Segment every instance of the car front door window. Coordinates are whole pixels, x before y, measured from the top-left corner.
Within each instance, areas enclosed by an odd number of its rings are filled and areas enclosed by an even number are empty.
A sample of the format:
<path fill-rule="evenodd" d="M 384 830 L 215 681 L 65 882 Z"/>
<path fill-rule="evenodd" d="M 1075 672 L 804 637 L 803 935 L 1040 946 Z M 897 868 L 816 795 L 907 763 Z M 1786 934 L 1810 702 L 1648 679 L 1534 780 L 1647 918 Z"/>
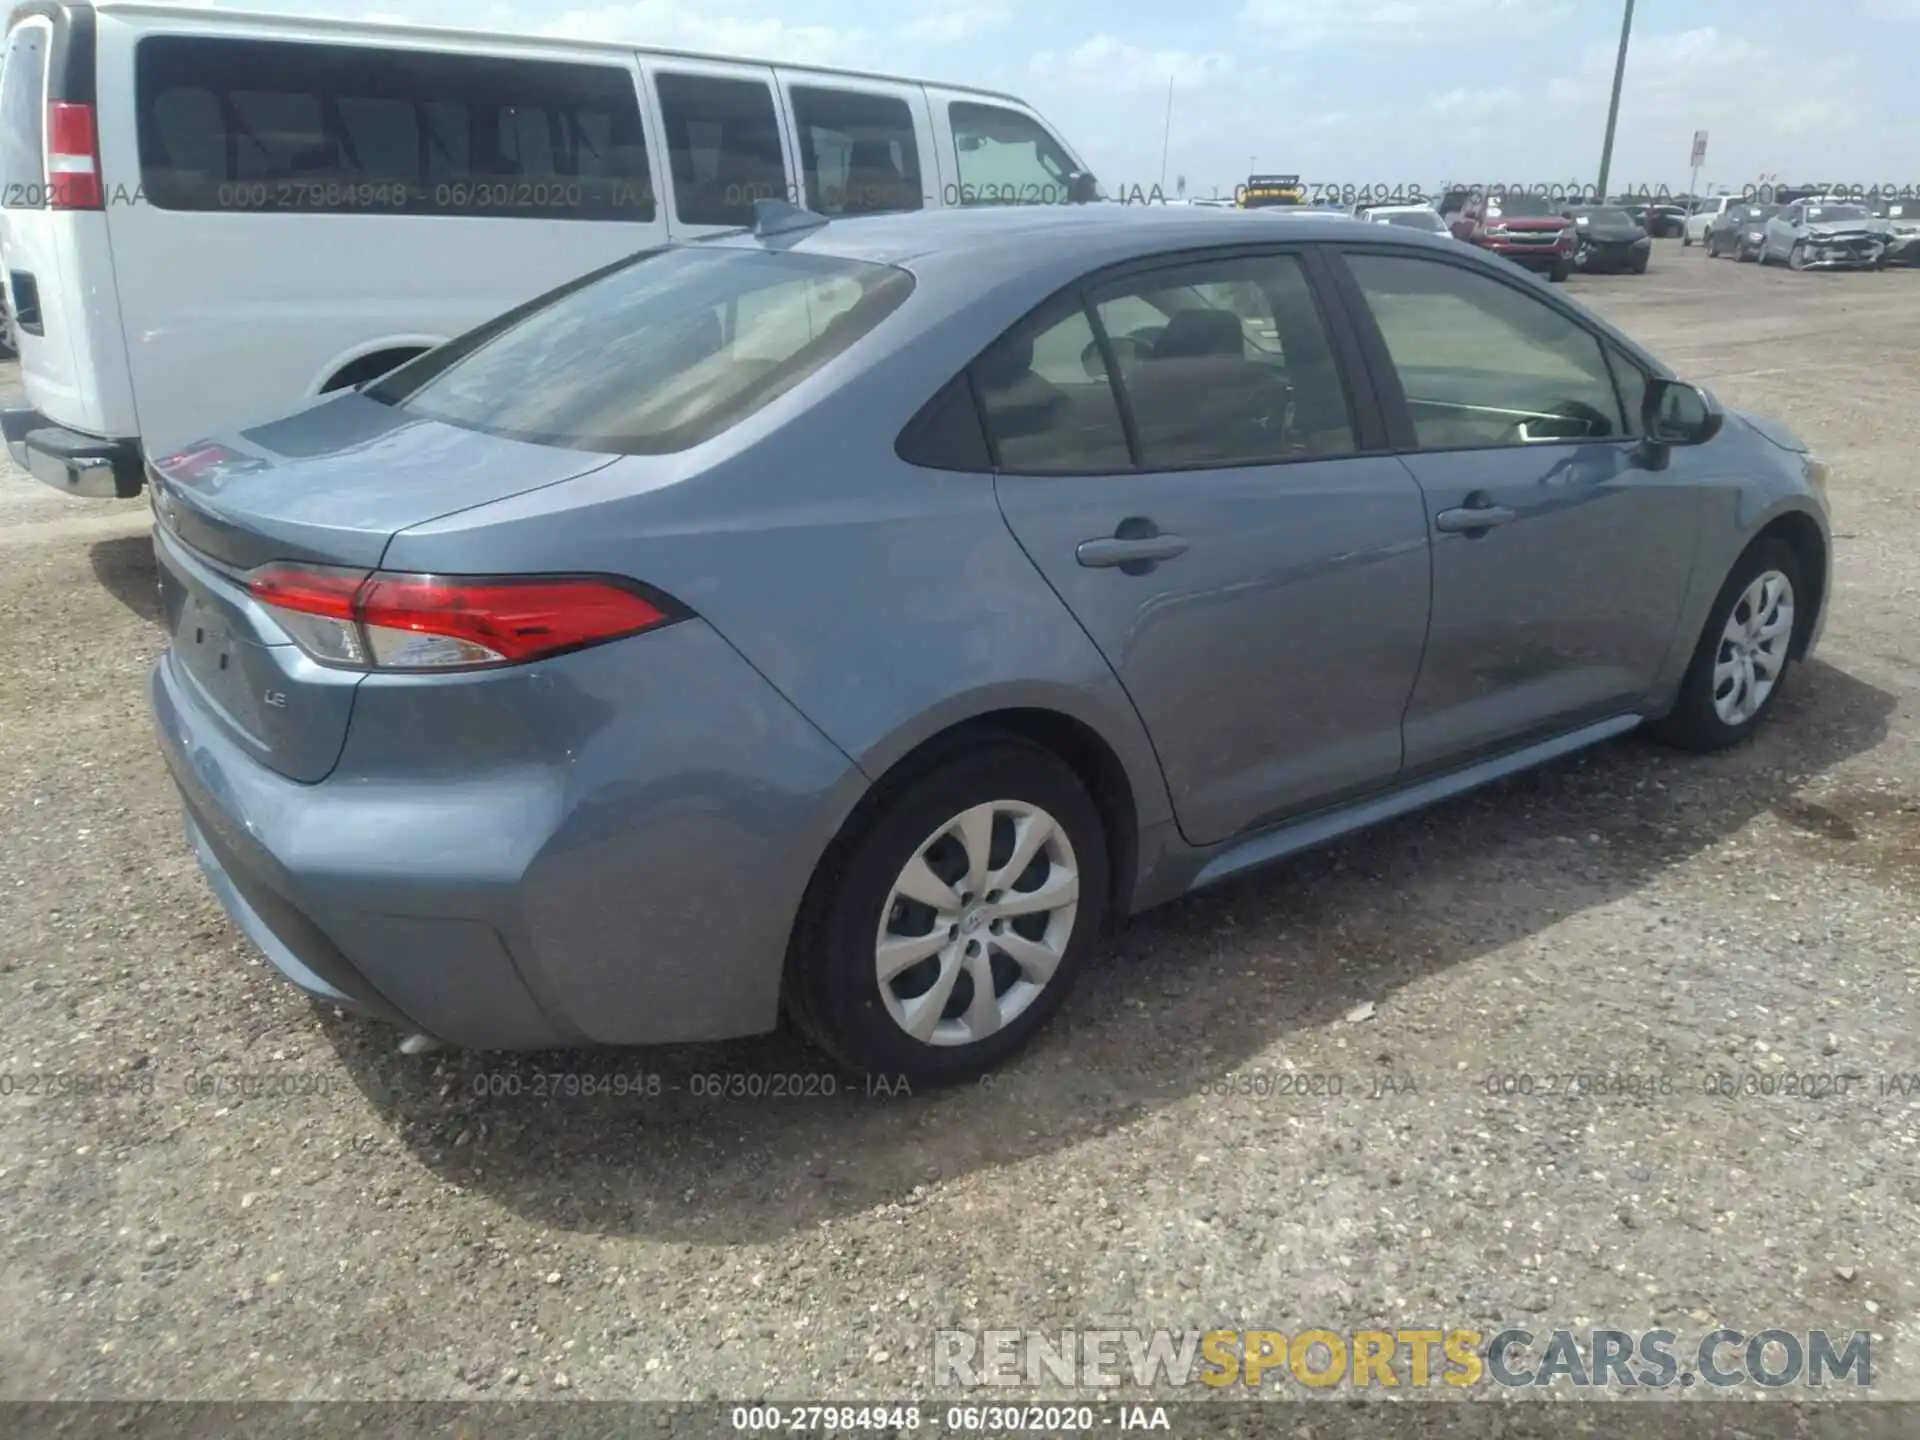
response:
<path fill-rule="evenodd" d="M 1629 428 L 1597 338 L 1552 307 L 1495 278 L 1465 268 L 1402 256 L 1355 256 L 1350 261 L 1405 389 L 1418 443 L 1424 450 L 1620 438 Z"/>

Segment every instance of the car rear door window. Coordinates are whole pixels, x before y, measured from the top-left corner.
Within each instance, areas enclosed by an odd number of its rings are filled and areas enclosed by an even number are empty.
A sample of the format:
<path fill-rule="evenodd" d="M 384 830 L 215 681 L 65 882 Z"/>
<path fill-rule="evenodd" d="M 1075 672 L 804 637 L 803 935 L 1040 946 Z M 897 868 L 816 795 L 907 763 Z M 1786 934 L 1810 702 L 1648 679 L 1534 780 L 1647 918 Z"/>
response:
<path fill-rule="evenodd" d="M 1345 389 L 1301 263 L 1291 254 L 1203 262 L 1134 276 L 1094 294 L 1095 309 L 1113 354 L 1134 426 L 1143 469 L 1156 470 L 1263 463 L 1351 454 L 1357 448 Z"/>
<path fill-rule="evenodd" d="M 791 190 L 770 83 L 754 80 L 663 71 L 654 77 L 661 105 L 677 212 L 681 222 L 692 225 L 750 226 L 756 199 L 786 198 Z"/>
<path fill-rule="evenodd" d="M 3 71 L 0 75 L 0 193 L 5 208 L 43 208 L 47 203 L 44 169 L 45 50 L 48 31 L 43 23 L 16 25 L 8 39 Z"/>
<path fill-rule="evenodd" d="M 918 146 L 912 110 L 905 101 L 896 97 L 796 84 L 789 91 L 798 130 L 800 155 L 809 206 L 828 215 L 908 211 L 923 208 L 923 197 Z"/>
<path fill-rule="evenodd" d="M 974 364 L 972 374 L 996 462 L 1004 470 L 1019 473 L 1093 473 L 1131 469 L 1132 457 L 1101 347 L 1085 310 L 1078 307 L 1038 323 L 1024 322 L 987 350 Z"/>
<path fill-rule="evenodd" d="M 1002 106 L 956 101 L 949 104 L 949 117 L 957 154 L 958 193 L 948 195 L 948 204 L 968 205 L 1068 203 L 1075 164 L 1062 145 L 1032 116 Z"/>
<path fill-rule="evenodd" d="M 1421 449 L 1477 448 L 1586 439 L 1618 439 L 1630 433 L 1599 338 L 1551 305 L 1513 285 L 1460 265 L 1403 255 L 1349 253 L 1347 263 L 1362 292 L 1399 377 Z"/>
<path fill-rule="evenodd" d="M 157 208 L 186 211 L 422 214 L 478 217 L 652 221 L 655 207 L 634 75 L 621 66 L 512 59 L 491 56 L 203 36 L 149 36 L 136 45 L 135 96 L 143 194 Z"/>

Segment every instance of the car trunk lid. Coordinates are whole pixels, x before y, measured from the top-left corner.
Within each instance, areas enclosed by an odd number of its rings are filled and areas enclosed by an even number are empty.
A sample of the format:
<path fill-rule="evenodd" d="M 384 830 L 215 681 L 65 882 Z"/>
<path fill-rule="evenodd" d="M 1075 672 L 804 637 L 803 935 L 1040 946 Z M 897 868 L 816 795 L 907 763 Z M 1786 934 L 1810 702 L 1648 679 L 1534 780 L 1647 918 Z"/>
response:
<path fill-rule="evenodd" d="M 167 665 L 217 724 L 261 762 L 297 781 L 318 782 L 332 770 L 344 742 L 360 672 L 321 665 L 307 655 L 248 588 L 247 573 L 272 561 L 295 561 L 367 572 L 376 569 L 392 535 L 402 529 L 589 473 L 612 462 L 605 454 L 526 444 L 402 414 L 352 393 L 267 425 L 197 443 L 148 465 L 164 620 L 170 641 Z"/>

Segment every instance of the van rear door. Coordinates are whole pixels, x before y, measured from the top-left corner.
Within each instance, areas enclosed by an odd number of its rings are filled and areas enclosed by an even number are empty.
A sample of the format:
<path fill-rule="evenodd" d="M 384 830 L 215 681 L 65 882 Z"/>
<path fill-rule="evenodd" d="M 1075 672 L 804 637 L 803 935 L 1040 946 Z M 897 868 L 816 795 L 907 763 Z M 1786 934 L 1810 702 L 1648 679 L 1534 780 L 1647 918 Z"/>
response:
<path fill-rule="evenodd" d="M 24 387 L 32 406 L 46 422 L 87 437 L 126 437 L 137 433 L 118 322 L 118 305 L 106 219 L 107 183 L 100 171 L 94 77 L 94 14 L 90 7 L 35 2 L 16 9 L 7 35 L 4 70 L 0 70 L 0 258 L 4 258 L 9 302 L 15 319 Z"/>

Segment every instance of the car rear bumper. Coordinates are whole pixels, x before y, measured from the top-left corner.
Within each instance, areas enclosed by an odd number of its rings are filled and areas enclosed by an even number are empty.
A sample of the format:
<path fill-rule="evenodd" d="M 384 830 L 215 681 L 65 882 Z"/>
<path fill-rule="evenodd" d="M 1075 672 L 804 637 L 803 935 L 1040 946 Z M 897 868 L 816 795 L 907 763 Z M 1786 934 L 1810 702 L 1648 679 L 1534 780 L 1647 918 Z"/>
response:
<path fill-rule="evenodd" d="M 211 887 L 239 928 L 284 978 L 317 1000 L 472 1048 L 520 1049 L 721 1039 L 774 1027 L 787 937 L 816 858 L 866 782 L 844 757 L 702 621 L 687 621 L 659 632 L 485 677 L 375 677 L 363 683 L 340 763 L 325 782 L 302 784 L 270 770 L 228 737 L 165 653 L 154 668 L 149 691 L 162 750 L 185 803 L 187 834 Z"/>
<path fill-rule="evenodd" d="M 130 438 L 106 438 L 87 435 L 56 424 L 35 409 L 0 410 L 0 428 L 4 433 L 9 453 L 15 464 L 60 492 L 90 499 L 132 498 L 140 493 L 144 483 L 144 468 L 139 442 Z"/>

